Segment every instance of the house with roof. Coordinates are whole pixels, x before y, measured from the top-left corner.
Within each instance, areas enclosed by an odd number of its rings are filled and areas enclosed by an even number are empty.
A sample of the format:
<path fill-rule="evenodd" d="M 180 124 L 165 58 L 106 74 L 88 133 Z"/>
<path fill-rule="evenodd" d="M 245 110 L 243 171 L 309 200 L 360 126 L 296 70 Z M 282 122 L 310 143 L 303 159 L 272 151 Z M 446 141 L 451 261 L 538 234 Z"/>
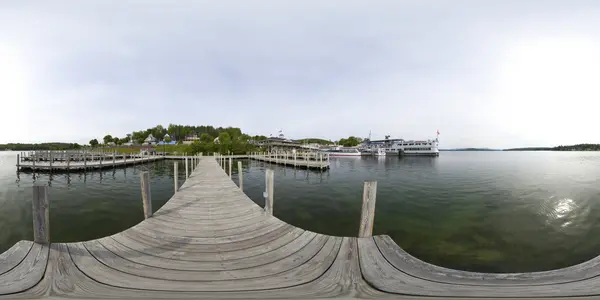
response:
<path fill-rule="evenodd" d="M 200 138 L 195 134 L 191 135 L 188 135 L 184 137 L 183 144 L 191 144 L 197 141 L 200 141 Z"/>
<path fill-rule="evenodd" d="M 157 143 L 157 139 L 151 134 L 150 133 L 144 141 L 144 144 L 151 145 L 153 145 Z"/>

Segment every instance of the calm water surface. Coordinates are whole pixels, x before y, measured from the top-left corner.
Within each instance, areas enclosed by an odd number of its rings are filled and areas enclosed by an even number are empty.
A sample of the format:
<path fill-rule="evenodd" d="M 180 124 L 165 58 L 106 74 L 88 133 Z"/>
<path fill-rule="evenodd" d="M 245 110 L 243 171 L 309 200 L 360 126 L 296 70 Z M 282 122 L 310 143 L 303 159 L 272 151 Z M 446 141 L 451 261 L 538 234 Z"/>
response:
<path fill-rule="evenodd" d="M 587 260 L 600 254 L 600 163 L 600 153 L 587 152 L 443 152 L 440 157 L 388 158 L 348 158 L 332 159 L 331 170 L 323 172 L 299 170 L 244 160 L 244 191 L 259 205 L 263 206 L 264 171 L 267 166 L 275 169 L 275 196 L 274 213 L 278 218 L 300 227 L 325 234 L 356 236 L 360 214 L 363 180 L 378 180 L 375 234 L 388 234 L 402 247 L 417 257 L 439 265 L 466 270 L 493 272 L 539 271 L 568 266 Z M 49 184 L 51 201 L 51 237 L 53 241 L 80 241 L 110 235 L 140 222 L 142 218 L 139 171 L 150 170 L 153 207 L 155 211 L 171 197 L 173 192 L 173 161 L 164 161 L 135 167 L 83 174 L 45 174 L 17 173 L 15 169 L 16 152 L 0 152 L 0 251 L 4 251 L 20 239 L 32 239 L 31 187 L 35 181 Z M 180 172 L 181 183 L 185 172 Z"/>

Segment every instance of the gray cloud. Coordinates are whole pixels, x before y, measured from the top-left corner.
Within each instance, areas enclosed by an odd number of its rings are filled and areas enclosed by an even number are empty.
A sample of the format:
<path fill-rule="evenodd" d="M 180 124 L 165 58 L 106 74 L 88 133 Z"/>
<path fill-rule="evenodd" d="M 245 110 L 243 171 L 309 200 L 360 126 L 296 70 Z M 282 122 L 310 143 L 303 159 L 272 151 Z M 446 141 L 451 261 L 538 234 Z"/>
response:
<path fill-rule="evenodd" d="M 442 147 L 463 147 L 474 146 L 507 147 L 595 142 L 589 111 L 600 107 L 589 100 L 600 95 L 590 84 L 574 84 L 588 92 L 577 99 L 567 99 L 578 107 L 567 114 L 560 106 L 539 104 L 568 100 L 552 96 L 555 83 L 564 81 L 562 76 L 532 82 L 531 92 L 510 79 L 533 68 L 526 63 L 533 54 L 510 53 L 521 45 L 536 44 L 560 47 L 567 40 L 600 51 L 600 4 L 593 1 L 438 1 L 198 1 L 122 1 L 0 2 L 0 45 L 5 46 L 12 62 L 11 75 L 17 67 L 21 72 L 0 95 L 3 107 L 12 111 L 0 123 L 4 127 L 25 120 L 18 114 L 26 114 L 25 134 L 16 132 L 0 137 L 0 141 L 86 141 L 108 133 L 121 136 L 130 131 L 168 123 L 226 126 L 238 126 L 250 134 L 269 134 L 282 127 L 288 136 L 335 139 L 350 135 L 367 135 L 370 129 L 376 138 L 388 134 L 397 137 L 422 139 L 434 136 L 438 128 L 442 133 Z M 563 60 L 582 52 L 580 47 L 549 55 L 548 60 Z M 592 69 L 598 61 L 594 61 L 568 76 L 598 76 Z M 13 88 L 18 79 L 24 88 Z M 556 119 L 564 120 L 558 128 Z"/>

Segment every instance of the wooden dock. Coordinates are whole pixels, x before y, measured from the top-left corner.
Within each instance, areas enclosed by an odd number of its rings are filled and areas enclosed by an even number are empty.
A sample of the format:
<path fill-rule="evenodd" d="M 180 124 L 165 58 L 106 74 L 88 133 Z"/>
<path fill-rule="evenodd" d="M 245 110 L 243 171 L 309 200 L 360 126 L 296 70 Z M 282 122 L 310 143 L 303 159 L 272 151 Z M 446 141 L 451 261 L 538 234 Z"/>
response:
<path fill-rule="evenodd" d="M 24 171 L 51 172 L 72 172 L 113 168 L 127 166 L 152 162 L 165 159 L 184 160 L 197 160 L 200 155 L 168 156 L 160 155 L 122 154 L 115 152 L 89 151 L 28 151 L 17 155 L 17 171 Z"/>
<path fill-rule="evenodd" d="M 36 161 L 32 160 L 28 161 L 22 161 L 17 164 L 18 171 L 29 171 L 48 172 L 53 171 L 57 172 L 72 171 L 78 171 L 95 170 L 119 167 L 152 162 L 166 158 L 162 156 L 136 156 L 128 155 L 126 156 L 121 156 L 118 160 L 116 156 L 114 158 L 110 157 L 104 157 L 108 159 L 102 159 L 75 161 Z"/>
<path fill-rule="evenodd" d="M 101 239 L 71 243 L 49 243 L 47 194 L 44 187 L 34 187 L 34 206 L 35 242 L 21 241 L 0 256 L 0 299 L 46 298 L 177 299 L 185 298 L 272 299 L 293 298 L 297 299 L 320 298 L 370 298 L 419 299 L 446 298 L 460 299 L 521 298 L 557 298 L 597 299 L 600 293 L 600 257 L 572 267 L 546 272 L 499 274 L 464 272 L 435 266 L 416 259 L 404 251 L 387 236 L 371 236 L 375 207 L 376 182 L 365 182 L 359 238 L 330 236 L 301 229 L 279 220 L 271 213 L 278 203 L 273 198 L 273 171 L 267 172 L 267 206 L 265 210 L 249 199 L 212 157 L 202 157 L 190 167 L 194 170 L 182 186 L 162 208 L 134 227 Z M 142 184 L 142 190 L 149 191 L 149 186 Z M 149 195 L 144 194 L 144 199 L 149 202 Z"/>
<path fill-rule="evenodd" d="M 246 155 L 220 155 L 215 153 L 217 160 L 221 166 L 226 165 L 229 158 L 237 159 L 246 158 L 270 163 L 309 169 L 320 169 L 318 170 L 328 169 L 330 165 L 329 155 L 321 152 L 277 152 L 272 152 L 250 153 Z"/>

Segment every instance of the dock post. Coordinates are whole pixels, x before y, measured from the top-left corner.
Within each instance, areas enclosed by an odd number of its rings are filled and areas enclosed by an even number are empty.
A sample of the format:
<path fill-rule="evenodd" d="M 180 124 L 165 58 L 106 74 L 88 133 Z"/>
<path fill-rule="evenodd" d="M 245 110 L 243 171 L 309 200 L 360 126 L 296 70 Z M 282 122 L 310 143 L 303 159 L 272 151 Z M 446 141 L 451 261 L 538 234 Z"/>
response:
<path fill-rule="evenodd" d="M 113 150 L 113 167 L 117 166 L 116 165 L 116 151 Z"/>
<path fill-rule="evenodd" d="M 294 163 L 294 167 L 298 166 L 297 165 L 297 155 L 295 151 L 293 153 Z"/>
<path fill-rule="evenodd" d="M 67 155 L 66 162 L 67 168 L 66 166 L 68 172 L 70 168 L 70 155 Z"/>
<path fill-rule="evenodd" d="M 309 153 L 307 152 L 308 153 L 304 153 L 304 158 L 306 162 L 306 168 L 309 169 L 310 157 Z"/>
<path fill-rule="evenodd" d="M 185 177 L 187 181 L 187 178 L 189 178 L 188 165 L 188 159 L 189 158 L 185 157 L 185 172 L 186 176 L 185 174 L 186 177 Z"/>
<path fill-rule="evenodd" d="M 21 158 L 20 154 L 17 154 L 17 170 L 19 170 L 20 160 L 20 156 Z"/>
<path fill-rule="evenodd" d="M 230 155 L 229 160 L 229 177 L 231 180 L 232 176 L 232 158 Z"/>
<path fill-rule="evenodd" d="M 174 163 L 174 192 L 177 193 L 178 189 L 178 163 L 176 160 Z"/>
<path fill-rule="evenodd" d="M 242 162 L 240 161 L 239 160 L 237 164 L 238 168 L 238 174 L 239 187 L 243 192 L 243 179 L 242 166 Z"/>
<path fill-rule="evenodd" d="M 377 181 L 364 181 L 363 197 L 360 224 L 358 237 L 371 237 L 372 235 L 374 219 L 376 199 Z"/>
<path fill-rule="evenodd" d="M 87 169 L 87 155 L 85 151 L 84 151 L 83 155 L 84 165 L 84 171 L 88 170 Z"/>
<path fill-rule="evenodd" d="M 265 210 L 268 214 L 273 215 L 273 207 L 274 179 L 274 171 L 271 169 L 267 169 L 266 172 L 265 182 L 266 184 L 266 191 L 264 192 L 265 202 Z"/>
<path fill-rule="evenodd" d="M 319 168 L 322 169 L 323 167 L 323 154 L 321 153 L 317 154 L 319 155 Z"/>
<path fill-rule="evenodd" d="M 50 240 L 49 229 L 49 209 L 47 187 L 44 185 L 34 185 L 33 188 L 33 199 L 32 203 L 33 223 L 34 242 L 41 244 L 49 244 Z"/>
<path fill-rule="evenodd" d="M 143 205 L 143 210 L 145 219 L 146 219 L 152 216 L 151 196 L 150 185 L 149 176 L 149 172 L 145 171 L 141 173 L 141 189 Z"/>
<path fill-rule="evenodd" d="M 51 151 L 49 151 L 49 161 L 50 171 L 52 171 L 53 159 L 53 152 Z"/>

